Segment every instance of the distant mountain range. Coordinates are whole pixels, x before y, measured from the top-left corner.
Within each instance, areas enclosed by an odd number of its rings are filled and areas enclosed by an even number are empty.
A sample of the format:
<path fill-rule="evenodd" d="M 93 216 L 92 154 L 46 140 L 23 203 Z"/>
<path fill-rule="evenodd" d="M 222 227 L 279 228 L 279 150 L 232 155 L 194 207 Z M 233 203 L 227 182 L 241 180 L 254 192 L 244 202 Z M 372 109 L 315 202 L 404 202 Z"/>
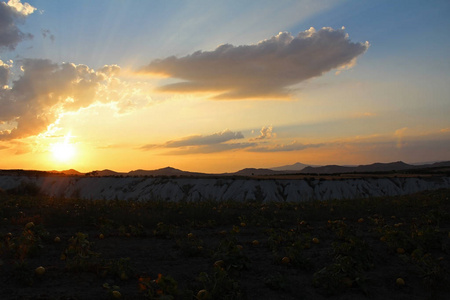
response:
<path fill-rule="evenodd" d="M 327 174 L 350 173 L 365 173 L 388 172 L 398 171 L 415 170 L 434 168 L 450 167 L 450 161 L 421 165 L 415 165 L 407 164 L 401 161 L 397 162 L 387 163 L 377 163 L 366 165 L 352 166 L 348 166 L 330 165 L 318 167 L 306 167 L 300 171 L 302 173 L 317 174 Z"/>
<path fill-rule="evenodd" d="M 184 171 L 170 167 L 163 168 L 154 170 L 144 170 L 140 169 L 131 171 L 126 173 L 124 172 L 116 172 L 108 169 L 102 170 L 98 170 L 83 174 L 85 175 L 96 176 L 205 176 L 211 174 Z M 62 171 L 61 173 L 67 174 L 71 173 L 66 173 L 66 171 Z M 71 171 L 73 170 L 68 170 Z"/>
<path fill-rule="evenodd" d="M 431 171 L 433 168 L 450 172 L 450 161 L 432 163 L 419 165 L 407 164 L 401 161 L 388 163 L 376 163 L 367 165 L 349 166 L 332 165 L 320 166 L 303 164 L 298 162 L 294 164 L 271 168 L 246 168 L 233 173 L 210 174 L 206 173 L 190 172 L 169 167 L 153 170 L 136 170 L 128 172 L 116 172 L 108 169 L 102 170 L 98 170 L 86 173 L 79 172 L 73 169 L 62 171 L 52 171 L 48 172 L 40 171 L 8 170 L 0 170 L 0 174 L 23 174 L 27 175 L 60 174 L 80 176 L 188 176 L 192 177 L 199 176 L 256 176 L 272 175 L 293 174 L 333 174 L 356 173 L 370 173 L 389 172 L 418 171 L 425 169 Z"/>

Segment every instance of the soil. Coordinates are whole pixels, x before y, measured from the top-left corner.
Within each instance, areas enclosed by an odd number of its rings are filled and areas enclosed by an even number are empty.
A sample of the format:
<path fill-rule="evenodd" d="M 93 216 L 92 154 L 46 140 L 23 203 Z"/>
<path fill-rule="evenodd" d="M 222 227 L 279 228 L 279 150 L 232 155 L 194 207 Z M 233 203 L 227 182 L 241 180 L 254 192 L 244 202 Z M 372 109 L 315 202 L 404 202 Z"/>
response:
<path fill-rule="evenodd" d="M 308 216 L 300 205 L 245 207 L 241 213 L 234 208 L 215 207 L 210 222 L 189 219 L 189 223 L 176 219 L 179 212 L 175 209 L 172 215 L 175 219 L 172 224 L 167 218 L 170 213 L 165 212 L 163 224 L 158 218 L 139 228 L 113 219 L 112 226 L 99 225 L 100 214 L 90 225 L 83 213 L 70 212 L 66 222 L 52 219 L 40 205 L 25 205 L 19 201 L 16 209 L 0 209 L 2 241 L 0 251 L 0 299 L 113 299 L 112 289 L 120 291 L 121 299 L 151 299 L 149 288 L 138 285 L 144 279 L 157 280 L 159 274 L 172 277 L 178 284 L 175 299 L 195 299 L 198 291 L 209 286 L 198 279 L 203 271 L 211 278 L 226 274 L 226 281 L 216 280 L 216 284 L 223 284 L 224 293 L 213 298 L 220 299 L 449 299 L 450 242 L 449 191 L 420 194 L 420 199 L 443 198 L 437 205 L 425 200 L 419 205 L 401 211 L 393 205 L 392 212 L 383 208 L 364 207 L 355 212 L 335 204 L 320 205 Z M 420 254 L 420 260 L 415 259 L 417 245 L 405 247 L 405 253 L 398 253 L 393 245 L 381 240 L 382 228 L 412 235 L 412 228 L 434 228 L 436 234 L 427 243 L 435 241 L 436 245 L 423 246 L 426 251 Z M 91 252 L 88 267 L 69 267 L 70 255 L 68 251 L 70 239 L 77 236 L 77 231 L 85 234 Z M 19 243 L 25 227 L 31 220 L 36 225 L 28 229 L 37 238 L 39 230 L 48 231 L 49 235 L 40 235 L 40 250 L 21 258 L 16 255 L 18 250 L 9 243 Z M 335 245 L 353 245 L 362 242 L 361 250 L 346 253 L 355 261 L 365 261 L 365 265 L 353 263 L 354 270 L 330 272 L 317 283 L 318 271 L 330 271 L 332 265 L 344 268 L 339 259 L 345 256 L 345 249 L 339 254 Z M 121 271 L 112 271 L 121 258 L 129 258 L 129 269 L 125 268 L 126 277 L 121 278 Z M 243 225 L 236 216 L 252 216 L 264 212 L 265 219 L 247 219 Z M 295 238 L 301 250 L 301 258 L 289 252 L 294 247 L 290 237 Z M 46 270 L 43 275 L 36 275 L 34 269 L 42 265 Z M 421 221 L 433 211 L 435 217 L 440 210 L 439 218 Z M 133 213 L 123 208 L 123 213 L 133 221 Z M 291 262 L 283 263 L 280 259 L 291 254 Z M 224 260 L 222 267 L 213 267 L 216 260 Z M 213 221 L 221 214 L 232 218 Z M 396 278 L 403 278 L 405 285 L 396 284 Z M 339 236 L 339 230 L 345 227 L 346 235 Z M 170 299 L 160 295 L 156 294 L 153 299 Z M 231 245 L 228 252 L 222 251 L 227 243 Z M 60 259 L 63 253 L 68 254 L 65 260 Z M 311 240 L 315 237 L 320 240 L 317 244 Z M 60 242 L 53 241 L 56 236 L 60 236 Z M 242 250 L 236 250 L 236 245 L 242 246 Z M 281 236 L 280 241 L 274 242 L 277 236 Z M 395 198 L 384 201 L 396 202 Z M 425 257 L 434 257 L 428 262 Z"/>

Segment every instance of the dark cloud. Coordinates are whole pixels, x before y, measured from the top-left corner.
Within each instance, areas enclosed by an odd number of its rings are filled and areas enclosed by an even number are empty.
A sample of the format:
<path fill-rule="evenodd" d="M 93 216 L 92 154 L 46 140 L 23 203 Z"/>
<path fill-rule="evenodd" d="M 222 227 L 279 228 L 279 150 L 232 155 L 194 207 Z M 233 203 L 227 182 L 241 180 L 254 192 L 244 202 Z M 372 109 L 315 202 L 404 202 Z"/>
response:
<path fill-rule="evenodd" d="M 92 104 L 96 99 L 97 92 L 101 85 L 105 83 L 110 75 L 101 71 L 95 71 L 84 65 L 75 65 L 70 63 L 56 64 L 48 60 L 36 59 L 28 59 L 23 61 L 22 69 L 23 73 L 18 79 L 14 81 L 11 88 L 0 90 L 0 123 L 15 124 L 13 129 L 0 132 L 0 140 L 8 140 L 33 136 L 45 131 L 50 124 L 54 123 L 62 112 L 74 111 Z M 109 70 L 116 67 L 107 68 L 103 70 Z"/>
<path fill-rule="evenodd" d="M 175 155 L 211 153 L 242 149 L 249 152 L 279 152 L 296 151 L 324 146 L 326 144 L 303 144 L 295 142 L 295 141 L 289 144 L 275 144 L 268 141 L 274 137 L 272 126 L 264 126 L 261 130 L 261 135 L 256 138 L 250 139 L 246 142 L 231 142 L 231 141 L 245 138 L 241 132 L 234 132 L 227 130 L 209 135 L 196 135 L 170 141 L 160 144 L 149 144 L 138 148 L 142 150 L 164 149 L 169 150 L 163 154 Z"/>
<path fill-rule="evenodd" d="M 218 92 L 217 99 L 249 98 L 262 98 L 267 97 L 284 98 L 289 96 L 289 86 L 320 75 L 330 70 L 352 65 L 357 57 L 365 52 L 369 46 L 368 42 L 364 43 L 352 43 L 343 29 L 335 30 L 328 28 L 323 28 L 317 31 L 312 27 L 311 29 L 301 32 L 295 37 L 286 32 L 280 33 L 276 36 L 253 45 L 234 46 L 229 44 L 221 45 L 213 51 L 199 51 L 187 56 L 179 58 L 173 56 L 163 59 L 155 60 L 139 71 L 146 73 L 157 74 L 183 80 L 180 82 L 159 87 L 161 91 L 174 92 Z"/>
<path fill-rule="evenodd" d="M 241 132 L 233 132 L 229 130 L 227 130 L 209 135 L 196 135 L 187 137 L 177 140 L 169 141 L 163 144 L 149 144 L 141 147 L 141 149 L 146 150 L 157 148 L 176 148 L 192 146 L 206 146 L 215 145 L 219 144 L 224 145 L 223 143 L 230 141 L 230 140 L 243 139 L 244 137 Z"/>
<path fill-rule="evenodd" d="M 5 48 L 9 50 L 14 50 L 18 43 L 26 39 L 30 39 L 33 37 L 31 34 L 23 33 L 17 26 L 17 24 L 23 22 L 26 16 L 32 13 L 36 9 L 27 3 L 23 4 L 17 0 L 10 0 L 8 3 L 0 2 L 0 49 Z"/>
<path fill-rule="evenodd" d="M 9 66 L 5 64 L 4 64 L 2 60 L 0 60 L 0 90 L 8 84 L 8 82 L 10 75 Z"/>
<path fill-rule="evenodd" d="M 254 143 L 219 143 L 221 144 L 216 144 L 196 146 L 192 146 L 178 149 L 166 152 L 165 154 L 170 155 L 174 155 L 197 154 L 202 154 L 222 152 L 249 148 L 257 145 Z"/>
<path fill-rule="evenodd" d="M 50 30 L 46 29 L 42 29 L 41 32 L 42 36 L 44 39 L 48 37 L 53 43 L 55 39 L 55 37 L 51 32 Z"/>

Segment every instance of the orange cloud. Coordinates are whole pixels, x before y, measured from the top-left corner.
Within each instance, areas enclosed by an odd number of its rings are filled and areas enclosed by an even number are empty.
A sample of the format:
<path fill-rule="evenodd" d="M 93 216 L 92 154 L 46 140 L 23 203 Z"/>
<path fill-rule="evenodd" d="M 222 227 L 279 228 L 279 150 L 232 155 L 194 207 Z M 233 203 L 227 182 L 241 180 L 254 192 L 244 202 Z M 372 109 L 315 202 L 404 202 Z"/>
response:
<path fill-rule="evenodd" d="M 343 29 L 335 30 L 331 28 L 323 28 L 317 31 L 313 27 L 294 36 L 287 32 L 283 32 L 255 45 L 234 46 L 229 44 L 221 45 L 213 51 L 198 51 L 190 55 L 179 58 L 173 56 L 163 59 L 153 61 L 148 65 L 142 68 L 140 72 L 171 77 L 181 79 L 181 82 L 165 85 L 158 89 L 167 92 L 218 92 L 214 99 L 259 98 L 284 98 L 289 97 L 289 86 L 293 85 L 314 77 L 320 76 L 324 73 L 336 68 L 348 67 L 354 64 L 356 57 L 364 53 L 369 48 L 369 43 L 352 43 Z"/>
<path fill-rule="evenodd" d="M 204 153 L 219 152 L 236 148 L 242 148 L 244 144 L 229 144 L 226 142 L 239 139 L 243 139 L 244 137 L 241 132 L 233 132 L 227 129 L 227 130 L 209 135 L 195 135 L 183 138 L 176 140 L 168 141 L 162 144 L 151 144 L 145 145 L 140 148 L 142 150 L 148 150 L 158 148 L 188 148 L 180 152 L 175 152 L 176 154 L 185 153 Z"/>
<path fill-rule="evenodd" d="M 45 131 L 49 125 L 55 122 L 61 113 L 65 112 L 76 111 L 81 108 L 91 105 L 96 99 L 97 92 L 102 85 L 108 84 L 109 77 L 114 75 L 118 68 L 117 66 L 104 67 L 97 72 L 84 65 L 75 65 L 70 63 L 56 64 L 48 60 L 38 59 L 25 59 L 22 66 L 23 74 L 13 82 L 12 88 L 0 89 L 0 123 L 8 125 L 8 130 L 0 131 L 0 140 L 8 140 L 33 136 Z"/>
<path fill-rule="evenodd" d="M 273 137 L 276 137 L 276 135 L 277 134 L 273 133 L 273 127 L 271 126 L 264 126 L 260 131 L 260 136 L 256 137 L 257 138 L 250 139 L 250 141 L 254 141 L 258 140 L 269 139 Z"/>

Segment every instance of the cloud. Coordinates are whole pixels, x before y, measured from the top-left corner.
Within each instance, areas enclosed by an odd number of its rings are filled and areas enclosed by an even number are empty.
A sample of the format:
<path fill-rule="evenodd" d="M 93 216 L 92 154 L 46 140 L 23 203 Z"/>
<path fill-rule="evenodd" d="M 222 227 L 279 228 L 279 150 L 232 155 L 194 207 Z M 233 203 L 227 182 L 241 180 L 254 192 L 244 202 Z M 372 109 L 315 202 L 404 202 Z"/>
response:
<path fill-rule="evenodd" d="M 232 141 L 245 138 L 241 132 L 233 132 L 227 129 L 227 130 L 209 135 L 196 135 L 170 141 L 160 144 L 148 144 L 138 148 L 141 150 L 166 149 L 171 149 L 163 154 L 169 155 L 177 155 L 207 153 L 212 153 L 242 149 L 249 152 L 282 152 L 303 150 L 309 148 L 321 147 L 326 144 L 302 144 L 295 141 L 289 144 L 268 144 L 265 140 L 273 137 L 272 126 L 264 126 L 261 130 L 261 134 L 258 138 L 249 139 L 248 142 L 230 142 Z"/>
<path fill-rule="evenodd" d="M 298 151 L 303 150 L 309 148 L 316 148 L 324 146 L 326 144 L 321 143 L 317 144 L 303 144 L 295 141 L 289 144 L 279 144 L 267 146 L 260 146 L 248 149 L 248 151 L 253 152 L 283 152 Z"/>
<path fill-rule="evenodd" d="M 9 6 L 17 11 L 17 13 L 23 16 L 26 16 L 33 13 L 36 9 L 36 8 L 27 3 L 22 4 L 20 1 L 21 0 L 9 0 L 7 4 Z"/>
<path fill-rule="evenodd" d="M 5 64 L 1 59 L 0 61 L 0 90 L 6 88 L 9 80 L 10 74 L 9 65 Z"/>
<path fill-rule="evenodd" d="M 0 2 L 0 49 L 5 48 L 9 50 L 14 50 L 18 43 L 26 39 L 30 39 L 34 36 L 24 33 L 17 27 L 17 23 L 23 22 L 26 16 L 34 12 L 35 8 L 27 3 L 22 4 L 19 0 L 11 0 L 7 2 L 9 3 Z"/>
<path fill-rule="evenodd" d="M 209 135 L 195 135 L 176 140 L 166 142 L 163 144 L 151 144 L 145 145 L 140 148 L 143 150 L 147 150 L 155 148 L 176 148 L 192 146 L 208 146 L 220 144 L 224 145 L 223 143 L 233 140 L 245 138 L 241 132 L 233 132 L 227 129 L 227 130 Z"/>
<path fill-rule="evenodd" d="M 260 136 L 256 137 L 257 138 L 250 139 L 250 141 L 254 141 L 266 139 L 269 139 L 276 136 L 277 135 L 273 133 L 273 127 L 271 126 L 264 126 L 260 131 Z"/>
<path fill-rule="evenodd" d="M 51 32 L 50 30 L 46 29 L 42 29 L 41 32 L 42 36 L 44 39 L 48 37 L 53 43 L 55 39 L 55 37 Z"/>
<path fill-rule="evenodd" d="M 176 140 L 168 141 L 162 144 L 150 144 L 140 147 L 141 150 L 148 150 L 160 148 L 171 149 L 163 154 L 170 155 L 200 154 L 221 152 L 247 148 L 255 146 L 257 145 L 254 143 L 243 143 L 229 142 L 234 140 L 243 139 L 244 137 L 241 132 L 233 132 L 227 129 L 221 132 L 208 135 L 196 135 L 183 138 Z"/>
<path fill-rule="evenodd" d="M 175 155 L 196 154 L 202 154 L 222 152 L 235 150 L 244 149 L 257 145 L 253 143 L 219 143 L 221 144 L 216 144 L 196 146 L 182 148 L 166 152 L 165 154 L 170 155 Z"/>
<path fill-rule="evenodd" d="M 0 131 L 0 140 L 9 140 L 36 135 L 47 130 L 48 126 L 56 121 L 62 113 L 76 111 L 82 108 L 87 107 L 97 100 L 97 93 L 105 89 L 117 72 L 118 66 L 104 67 L 97 72 L 84 65 L 76 65 L 71 63 L 55 64 L 48 60 L 38 59 L 25 59 L 21 68 L 24 73 L 13 83 L 12 88 L 0 89 L 0 123 L 8 124 L 13 129 Z"/>
<path fill-rule="evenodd" d="M 333 69 L 343 69 L 354 64 L 356 58 L 368 49 L 370 43 L 352 43 L 343 29 L 335 30 L 331 28 L 323 28 L 317 31 L 313 27 L 293 37 L 289 32 L 284 32 L 253 45 L 234 46 L 229 44 L 225 44 L 218 47 L 213 51 L 198 51 L 190 55 L 178 58 L 174 56 L 152 61 L 149 65 L 142 68 L 140 72 L 181 79 L 181 82 L 165 85 L 158 89 L 165 92 L 217 92 L 215 99 L 257 98 L 285 98 L 289 96 L 289 86 L 296 84 L 311 78 L 319 76 Z"/>

